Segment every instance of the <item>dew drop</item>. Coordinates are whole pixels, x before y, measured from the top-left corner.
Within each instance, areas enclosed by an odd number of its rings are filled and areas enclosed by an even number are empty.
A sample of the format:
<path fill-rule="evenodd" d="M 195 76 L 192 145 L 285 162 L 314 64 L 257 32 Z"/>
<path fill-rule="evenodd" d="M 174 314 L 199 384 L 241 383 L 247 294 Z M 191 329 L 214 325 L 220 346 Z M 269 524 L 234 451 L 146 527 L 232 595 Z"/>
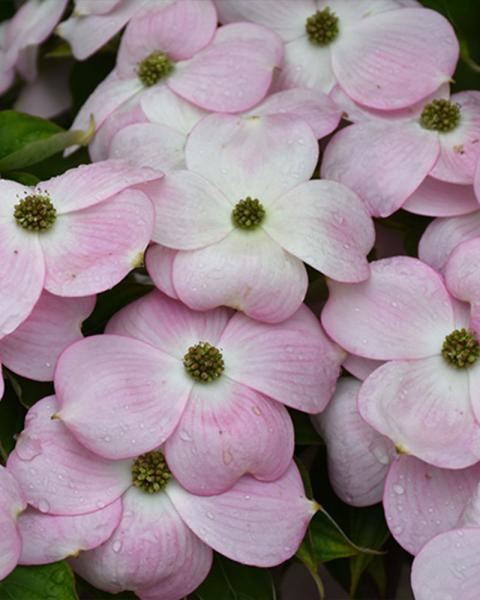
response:
<path fill-rule="evenodd" d="M 118 540 L 113 543 L 112 548 L 113 552 L 117 553 L 120 552 L 120 551 L 122 547 L 122 542 Z"/>
<path fill-rule="evenodd" d="M 38 510 L 43 513 L 47 513 L 50 509 L 50 505 L 48 501 L 44 499 L 41 499 L 38 504 Z"/>
<path fill-rule="evenodd" d="M 397 484 L 393 486 L 393 489 L 396 494 L 400 495 L 404 494 L 405 491 L 403 487 Z"/>
<path fill-rule="evenodd" d="M 207 512 L 206 515 L 209 519 L 213 520 L 214 518 L 214 517 L 213 513 L 209 512 Z"/>

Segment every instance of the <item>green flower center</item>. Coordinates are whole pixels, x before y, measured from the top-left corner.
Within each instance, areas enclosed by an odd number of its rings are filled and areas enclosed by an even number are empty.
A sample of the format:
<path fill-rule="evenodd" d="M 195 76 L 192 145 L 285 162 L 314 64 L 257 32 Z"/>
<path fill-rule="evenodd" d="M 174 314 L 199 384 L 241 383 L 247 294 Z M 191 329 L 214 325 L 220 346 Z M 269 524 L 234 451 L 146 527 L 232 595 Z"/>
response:
<path fill-rule="evenodd" d="M 443 133 L 449 132 L 455 129 L 459 124 L 461 114 L 459 105 L 444 99 L 437 99 L 429 103 L 424 107 L 420 117 L 420 123 L 423 128 Z"/>
<path fill-rule="evenodd" d="M 232 220 L 235 227 L 245 230 L 252 230 L 258 227 L 264 220 L 266 213 L 265 209 L 258 199 L 249 197 L 249 196 L 244 199 L 240 200 L 232 211 Z"/>
<path fill-rule="evenodd" d="M 166 486 L 172 477 L 172 475 L 161 452 L 157 451 L 152 451 L 147 453 L 143 454 L 136 458 L 131 468 L 133 485 L 138 488 L 149 494 L 158 493 Z"/>
<path fill-rule="evenodd" d="M 139 63 L 137 72 L 140 79 L 144 85 L 148 87 L 152 86 L 162 79 L 171 74 L 174 69 L 174 64 L 166 54 L 162 52 L 153 52 Z"/>
<path fill-rule="evenodd" d="M 454 367 L 461 369 L 469 367 L 476 362 L 480 355 L 480 345 L 474 333 L 463 328 L 455 330 L 445 338 L 442 348 L 442 355 L 446 361 Z"/>
<path fill-rule="evenodd" d="M 56 219 L 56 210 L 49 197 L 44 195 L 28 195 L 14 206 L 14 218 L 19 226 L 26 230 L 34 232 L 43 232 L 49 230 L 53 225 Z"/>
<path fill-rule="evenodd" d="M 307 19 L 305 27 L 310 42 L 319 46 L 326 46 L 336 39 L 339 33 L 339 20 L 335 13 L 331 12 L 330 8 L 326 7 L 325 9 L 318 11 Z"/>
<path fill-rule="evenodd" d="M 197 345 L 190 347 L 184 357 L 183 362 L 186 370 L 195 381 L 203 383 L 209 383 L 220 377 L 223 372 L 225 367 L 222 354 L 218 349 L 207 342 L 199 342 Z"/>

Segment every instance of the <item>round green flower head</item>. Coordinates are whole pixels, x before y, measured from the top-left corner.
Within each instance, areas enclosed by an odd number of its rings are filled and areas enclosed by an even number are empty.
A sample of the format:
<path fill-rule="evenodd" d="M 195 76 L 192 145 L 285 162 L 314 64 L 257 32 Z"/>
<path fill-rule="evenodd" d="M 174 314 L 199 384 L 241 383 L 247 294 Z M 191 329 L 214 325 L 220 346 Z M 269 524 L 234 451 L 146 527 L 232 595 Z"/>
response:
<path fill-rule="evenodd" d="M 186 370 L 195 381 L 202 383 L 209 383 L 220 377 L 223 372 L 225 367 L 222 354 L 218 349 L 207 342 L 199 342 L 197 345 L 190 347 L 184 357 L 183 362 Z"/>
<path fill-rule="evenodd" d="M 144 85 L 148 87 L 152 86 L 173 72 L 174 66 L 172 62 L 166 54 L 162 52 L 153 52 L 138 64 L 138 76 Z"/>
<path fill-rule="evenodd" d="M 420 123 L 423 128 L 443 133 L 447 133 L 455 129 L 459 125 L 461 113 L 459 105 L 444 99 L 437 99 L 429 103 L 424 107 L 420 117 Z"/>
<path fill-rule="evenodd" d="M 331 12 L 330 8 L 326 7 L 324 10 L 318 11 L 307 19 L 305 28 L 309 39 L 313 44 L 320 46 L 326 46 L 336 39 L 339 33 L 338 18 L 335 13 Z"/>
<path fill-rule="evenodd" d="M 168 483 L 172 477 L 172 475 L 161 452 L 157 451 L 152 451 L 138 456 L 132 466 L 132 481 L 134 486 L 149 494 L 160 492 Z"/>
<path fill-rule="evenodd" d="M 476 362 L 480 355 L 480 345 L 474 333 L 463 328 L 455 330 L 445 338 L 442 348 L 442 355 L 446 361 L 454 367 L 460 369 L 469 367 Z"/>
<path fill-rule="evenodd" d="M 53 225 L 56 219 L 57 212 L 49 197 L 45 195 L 28 195 L 14 206 L 14 218 L 19 226 L 26 230 L 34 232 L 44 232 L 50 229 Z"/>
<path fill-rule="evenodd" d="M 266 213 L 264 208 L 258 199 L 249 197 L 249 196 L 244 199 L 240 200 L 232 211 L 232 221 L 235 227 L 245 230 L 252 230 L 258 227 L 263 221 Z"/>

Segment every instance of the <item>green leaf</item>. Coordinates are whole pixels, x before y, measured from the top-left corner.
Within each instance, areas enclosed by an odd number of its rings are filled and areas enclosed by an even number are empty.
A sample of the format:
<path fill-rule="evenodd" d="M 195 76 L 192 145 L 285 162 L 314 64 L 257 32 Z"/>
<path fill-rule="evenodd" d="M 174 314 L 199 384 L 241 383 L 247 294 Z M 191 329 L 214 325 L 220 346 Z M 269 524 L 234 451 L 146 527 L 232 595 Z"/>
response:
<path fill-rule="evenodd" d="M 276 600 L 276 595 L 270 570 L 245 566 L 231 561 L 220 555 L 215 555 L 213 567 L 208 577 L 194 594 L 200 600 Z"/>
<path fill-rule="evenodd" d="M 76 587 L 79 600 L 138 600 L 138 597 L 132 591 L 127 591 L 116 594 L 111 594 L 97 589 L 90 585 L 89 583 L 77 576 L 76 579 Z"/>
<path fill-rule="evenodd" d="M 5 369 L 5 378 L 9 381 L 14 392 L 19 402 L 27 409 L 34 405 L 39 400 L 43 398 L 54 394 L 53 382 L 40 382 L 31 380 L 20 376 Z"/>
<path fill-rule="evenodd" d="M 323 441 L 313 426 L 309 416 L 306 414 L 293 409 L 288 409 L 294 426 L 295 434 L 295 443 L 298 445 L 322 445 Z"/>
<path fill-rule="evenodd" d="M 42 566 L 18 567 L 5 579 L 0 584 L 0 597 L 3 600 L 77 600 L 73 573 L 67 564 L 63 562 Z"/>
<path fill-rule="evenodd" d="M 0 111 L 0 172 L 22 169 L 30 165 L 35 164 L 73 145 L 87 145 L 95 132 L 95 125 L 92 118 L 87 131 L 65 131 L 53 122 L 30 115 L 9 110 Z"/>
<path fill-rule="evenodd" d="M 6 386 L 5 393 L 0 403 L 0 452 L 4 461 L 15 445 L 15 437 L 23 429 L 24 423 L 25 410 L 18 401 L 16 394 L 7 378 L 6 379 Z"/>

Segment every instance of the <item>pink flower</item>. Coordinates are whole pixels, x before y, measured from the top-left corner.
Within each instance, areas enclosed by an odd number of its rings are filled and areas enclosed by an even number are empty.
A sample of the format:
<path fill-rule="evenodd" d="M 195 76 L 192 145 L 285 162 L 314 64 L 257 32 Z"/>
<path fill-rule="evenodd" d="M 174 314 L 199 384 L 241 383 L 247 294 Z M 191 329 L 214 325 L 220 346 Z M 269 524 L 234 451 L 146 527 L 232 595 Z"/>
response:
<path fill-rule="evenodd" d="M 83 552 L 70 563 L 76 571 L 98 588 L 115 593 L 126 589 L 135 591 L 142 600 L 178 600 L 195 589 L 206 576 L 210 568 L 213 549 L 237 561 L 264 567 L 278 564 L 294 554 L 316 509 L 315 504 L 305 498 L 299 473 L 292 462 L 281 479 L 269 483 L 259 482 L 248 476 L 243 477 L 229 491 L 215 496 L 203 497 L 190 494 L 174 479 L 160 451 L 153 451 L 130 460 L 107 460 L 93 454 L 79 444 L 61 421 L 50 418 L 59 409 L 54 396 L 38 402 L 27 414 L 26 428 L 9 458 L 9 467 L 18 477 L 30 504 L 43 513 L 24 530 L 25 555 L 31 552 L 35 543 L 40 544 L 40 549 L 51 546 L 54 539 L 70 550 L 74 546 L 67 541 L 73 536 L 78 539 L 78 524 L 75 528 L 67 526 L 68 519 L 73 523 L 90 518 L 89 524 L 85 521 L 84 538 L 94 526 L 95 513 L 121 501 L 123 511 L 110 539 L 94 550 Z M 33 467 L 39 476 L 32 479 L 29 472 Z M 112 511 L 111 523 L 119 517 Z M 59 533 L 59 522 L 66 528 Z M 66 518 L 57 515 L 73 515 Z"/>
<path fill-rule="evenodd" d="M 275 34 L 264 27 L 243 23 L 217 29 L 216 10 L 211 0 L 178 0 L 167 5 L 162 4 L 133 18 L 130 22 L 122 39 L 115 70 L 96 89 L 79 112 L 71 128 L 76 129 L 84 127 L 93 113 L 98 128 L 116 109 L 137 103 L 154 86 L 166 86 L 175 94 L 206 110 L 226 112 L 236 112 L 246 110 L 258 103 L 265 95 L 270 85 L 274 67 L 281 65 L 283 58 L 281 42 Z"/>
<path fill-rule="evenodd" d="M 395 109 L 408 106 L 430 94 L 441 84 L 449 80 L 454 71 L 459 52 L 457 39 L 449 22 L 438 13 L 404 2 L 368 0 L 353 2 L 342 0 L 263 0 L 259 2 L 248 0 L 216 0 L 221 23 L 248 20 L 270 27 L 280 35 L 285 44 L 285 66 L 280 74 L 278 85 L 283 88 L 300 87 L 316 88 L 329 93 L 337 81 L 350 97 L 362 104 L 380 109 Z"/>
<path fill-rule="evenodd" d="M 343 281 L 358 281 L 368 277 L 369 269 L 366 256 L 374 241 L 373 226 L 361 201 L 348 188 L 329 181 L 309 181 L 318 160 L 318 142 L 306 122 L 287 115 L 276 114 L 259 117 L 241 118 L 229 115 L 211 115 L 202 120 L 190 134 L 186 148 L 187 170 L 170 173 L 160 185 L 149 185 L 149 193 L 158 210 L 152 239 L 168 249 L 171 281 L 176 296 L 194 310 L 206 310 L 223 304 L 243 311 L 251 317 L 268 322 L 278 322 L 291 316 L 303 302 L 308 282 L 304 262 L 331 277 Z M 147 269 L 160 288 L 161 272 L 168 260 L 162 248 L 152 247 L 147 258 Z"/>
<path fill-rule="evenodd" d="M 371 276 L 368 281 L 357 284 L 344 284 L 330 281 L 330 295 L 322 314 L 322 322 L 328 334 L 346 350 L 358 356 L 387 362 L 375 370 L 364 382 L 358 395 L 358 405 L 362 417 L 380 433 L 390 438 L 401 452 L 411 454 L 438 467 L 459 469 L 471 465 L 480 460 L 480 427 L 477 420 L 480 410 L 477 379 L 480 375 L 480 350 L 475 323 L 470 321 L 468 308 L 451 296 L 440 275 L 417 259 L 398 257 L 371 263 Z"/>
<path fill-rule="evenodd" d="M 38 47 L 50 34 L 61 17 L 68 0 L 28 0 L 19 9 L 10 21 L 3 25 L 0 37 L 0 94 L 7 90 L 13 82 L 17 70 L 25 80 L 30 82 L 36 79 Z"/>
<path fill-rule="evenodd" d="M 403 206 L 408 210 L 422 214 L 443 216 L 458 215 L 478 210 L 479 206 L 472 189 L 476 164 L 480 153 L 480 93 L 469 91 L 455 94 L 449 99 L 448 90 L 444 86 L 433 96 L 408 109 L 392 113 L 354 108 L 349 113 L 356 123 L 337 133 L 327 147 L 322 164 L 322 176 L 345 184 L 355 191 L 366 204 L 371 214 L 377 216 L 388 216 Z"/>
<path fill-rule="evenodd" d="M 10 472 L 4 467 L 0 465 L 0 529 L 2 534 L 0 537 L 0 580 L 6 577 L 16 566 L 20 556 L 21 550 L 21 540 L 18 525 L 18 516 L 26 507 L 26 502 L 19 485 Z"/>
<path fill-rule="evenodd" d="M 53 294 L 63 296 L 86 296 L 108 289 L 120 281 L 137 263 L 151 236 L 153 208 L 149 199 L 140 191 L 127 188 L 145 181 L 158 178 L 159 174 L 150 170 L 133 168 L 120 161 L 108 161 L 94 165 L 81 166 L 33 187 L 28 187 L 12 181 L 0 180 L 2 200 L 0 211 L 0 315 L 0 337 L 11 333 L 28 317 L 44 288 Z"/>
<path fill-rule="evenodd" d="M 117 33 L 122 29 L 133 16 L 139 12 L 141 8 L 148 5 L 148 0 L 75 0 L 75 5 L 72 15 L 57 27 L 57 33 L 69 42 L 74 56 L 79 60 L 83 60 L 89 57 L 105 44 Z"/>
<path fill-rule="evenodd" d="M 287 469 L 293 454 L 293 433 L 291 421 L 283 404 L 308 412 L 320 412 L 331 397 L 343 355 L 326 337 L 314 315 L 303 305 L 288 321 L 275 325 L 262 324 L 223 308 L 204 313 L 194 312 L 156 291 L 121 310 L 108 324 L 105 335 L 89 337 L 69 347 L 60 357 L 55 375 L 55 387 L 61 409 L 58 416 L 85 447 L 109 459 L 127 458 L 150 451 L 165 443 L 165 456 L 177 480 L 191 492 L 201 494 L 222 493 L 247 472 L 262 480 L 275 480 Z"/>

